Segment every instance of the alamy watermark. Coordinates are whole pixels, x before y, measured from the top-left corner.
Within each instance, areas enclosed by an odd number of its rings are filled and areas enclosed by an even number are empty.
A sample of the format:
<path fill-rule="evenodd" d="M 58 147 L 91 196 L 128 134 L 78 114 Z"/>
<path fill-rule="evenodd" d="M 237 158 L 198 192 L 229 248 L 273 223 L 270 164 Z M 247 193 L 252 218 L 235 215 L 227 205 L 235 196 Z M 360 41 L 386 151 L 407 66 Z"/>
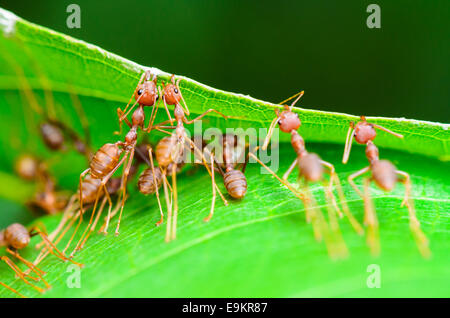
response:
<path fill-rule="evenodd" d="M 371 14 L 367 17 L 366 23 L 367 27 L 371 29 L 376 28 L 381 28 L 381 9 L 379 5 L 377 4 L 371 4 L 367 6 L 366 12 Z"/>
<path fill-rule="evenodd" d="M 81 28 L 81 9 L 79 5 L 77 4 L 71 4 L 67 6 L 66 11 L 68 13 L 70 13 L 67 18 L 66 20 L 66 24 L 69 29 L 72 29 L 77 28 L 77 29 Z"/>
<path fill-rule="evenodd" d="M 369 264 L 366 269 L 367 273 L 370 273 L 368 277 L 367 276 L 366 284 L 368 288 L 381 288 L 381 269 L 379 265 L 377 264 Z"/>

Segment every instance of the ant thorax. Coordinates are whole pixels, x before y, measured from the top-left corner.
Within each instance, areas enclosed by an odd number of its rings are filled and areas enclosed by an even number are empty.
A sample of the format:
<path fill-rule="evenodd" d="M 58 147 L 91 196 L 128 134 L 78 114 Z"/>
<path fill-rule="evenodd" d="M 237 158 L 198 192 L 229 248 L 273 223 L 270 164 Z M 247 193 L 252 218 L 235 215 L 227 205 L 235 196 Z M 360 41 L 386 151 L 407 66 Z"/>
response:
<path fill-rule="evenodd" d="M 291 143 L 294 150 L 297 154 L 298 156 L 302 156 L 306 154 L 307 154 L 307 152 L 305 148 L 305 144 L 304 140 L 296 130 L 292 130 L 291 133 Z"/>
<path fill-rule="evenodd" d="M 365 152 L 367 158 L 371 164 L 379 160 L 379 151 L 378 149 L 373 142 L 369 140 L 367 143 L 367 146 Z"/>
<path fill-rule="evenodd" d="M 184 110 L 182 108 L 178 102 L 175 106 L 174 111 L 174 115 L 176 120 L 180 123 L 183 119 L 185 116 Z"/>
<path fill-rule="evenodd" d="M 145 114 L 142 106 L 140 106 L 133 112 L 132 117 L 132 125 L 142 127 L 144 124 L 145 118 Z"/>

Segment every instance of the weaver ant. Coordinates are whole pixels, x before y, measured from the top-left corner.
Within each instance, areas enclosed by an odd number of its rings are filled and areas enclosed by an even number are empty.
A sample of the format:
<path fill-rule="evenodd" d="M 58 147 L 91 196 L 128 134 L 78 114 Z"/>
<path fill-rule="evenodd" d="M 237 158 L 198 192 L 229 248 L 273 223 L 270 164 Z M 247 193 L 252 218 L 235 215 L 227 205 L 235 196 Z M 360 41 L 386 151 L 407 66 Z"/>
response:
<path fill-rule="evenodd" d="M 409 174 L 403 171 L 398 170 L 389 160 L 379 160 L 379 151 L 373 142 L 376 136 L 376 128 L 388 133 L 398 138 L 403 138 L 403 135 L 396 133 L 381 126 L 367 122 L 365 116 L 361 116 L 359 121 L 356 125 L 352 121 L 348 130 L 343 158 L 343 163 L 347 163 L 350 154 L 353 138 L 360 144 L 366 145 L 366 149 L 365 153 L 370 165 L 352 174 L 348 177 L 348 181 L 355 191 L 364 201 L 365 213 L 364 218 L 364 222 L 368 227 L 367 242 L 371 250 L 372 254 L 376 256 L 380 253 L 380 248 L 377 217 L 370 197 L 369 188 L 371 182 L 374 181 L 377 186 L 386 192 L 390 192 L 398 181 L 405 185 L 405 195 L 401 205 L 407 207 L 409 214 L 409 218 L 410 228 L 419 250 L 424 257 L 429 257 L 431 254 L 428 247 L 428 241 L 425 235 L 420 228 L 420 223 L 416 216 L 413 200 L 411 198 L 411 183 Z M 364 178 L 364 194 L 359 190 L 353 180 L 358 177 L 370 171 L 372 176 Z"/>
<path fill-rule="evenodd" d="M 342 212 L 338 206 L 333 191 L 333 182 L 336 186 L 344 213 L 357 233 L 361 234 L 363 232 L 362 228 L 350 212 L 347 206 L 341 187 L 338 175 L 335 172 L 334 166 L 330 163 L 322 160 L 317 154 L 308 152 L 305 147 L 305 143 L 298 131 L 301 121 L 298 115 L 292 111 L 294 106 L 303 95 L 303 91 L 289 98 L 297 97 L 290 106 L 284 105 L 284 111 L 280 113 L 276 110 L 276 117 L 272 122 L 265 140 L 261 149 L 265 150 L 269 143 L 274 129 L 277 123 L 283 132 L 291 134 L 291 144 L 297 156 L 281 179 L 269 168 L 265 165 L 251 152 L 248 154 L 251 156 L 299 198 L 304 202 L 306 218 L 307 222 L 312 222 L 315 238 L 320 241 L 324 234 L 326 240 L 336 240 L 332 244 L 336 244 L 337 251 L 329 250 L 332 257 L 345 257 L 348 252 L 340 234 L 339 227 L 335 214 L 335 211 L 342 217 Z M 327 201 L 331 201 L 331 206 L 327 203 L 328 215 L 333 236 L 333 238 L 328 236 L 328 227 L 322 213 L 309 189 L 308 184 L 312 182 L 322 182 L 326 195 Z M 297 165 L 299 172 L 298 178 L 303 181 L 302 190 L 300 193 L 290 185 L 287 179 Z M 324 176 L 325 168 L 327 168 L 330 178 L 327 186 Z"/>
<path fill-rule="evenodd" d="M 241 199 L 245 196 L 247 189 L 247 181 L 244 174 L 246 166 L 248 162 L 248 156 L 245 156 L 245 151 L 248 145 L 241 145 L 238 139 L 238 136 L 233 134 L 224 134 L 221 139 L 222 147 L 221 146 L 223 163 L 218 165 L 219 171 L 223 178 L 225 187 L 230 196 L 235 199 Z M 242 165 L 241 170 L 236 169 L 237 165 L 240 164 L 244 157 L 247 159 L 245 161 Z"/>
<path fill-rule="evenodd" d="M 41 293 L 46 290 L 37 286 L 29 281 L 28 279 L 36 281 L 42 281 L 48 290 L 50 286 L 43 278 L 44 272 L 35 265 L 24 258 L 19 254 L 19 250 L 21 250 L 28 246 L 32 237 L 36 235 L 39 235 L 47 247 L 48 251 L 55 256 L 63 261 L 69 261 L 81 267 L 82 267 L 82 264 L 73 261 L 68 258 L 60 251 L 57 248 L 51 241 L 44 232 L 42 232 L 36 225 L 29 230 L 19 223 L 15 223 L 0 231 L 0 246 L 6 247 L 6 251 L 23 263 L 29 268 L 29 270 L 34 272 L 38 277 L 32 276 L 24 272 L 7 256 L 1 256 L 0 259 L 6 263 L 16 274 L 22 281 L 36 290 Z M 14 290 L 3 285 L 14 292 Z"/>
<path fill-rule="evenodd" d="M 32 208 L 36 208 L 50 215 L 55 214 L 65 207 L 68 201 L 67 195 L 64 192 L 56 190 L 56 185 L 54 179 L 49 172 L 46 164 L 32 155 L 24 154 L 17 159 L 15 163 L 15 172 L 23 179 L 30 181 L 35 181 L 38 185 L 38 189 L 31 200 L 29 200 L 27 204 Z"/>
<path fill-rule="evenodd" d="M 183 161 L 186 149 L 189 152 L 194 151 L 202 160 L 203 164 L 210 175 L 212 180 L 213 194 L 212 204 L 209 216 L 204 220 L 208 221 L 213 214 L 216 191 L 218 192 L 225 205 L 229 205 L 218 188 L 214 178 L 214 169 L 210 169 L 208 165 L 205 157 L 201 151 L 188 137 L 185 129 L 184 124 L 190 124 L 202 118 L 210 112 L 215 112 L 227 119 L 228 117 L 214 109 L 209 109 L 193 120 L 188 120 L 186 116 L 189 112 L 185 104 L 186 111 L 180 103 L 183 98 L 179 86 L 179 80 L 175 83 L 173 75 L 171 79 L 172 84 L 163 85 L 164 89 L 162 93 L 162 98 L 165 105 L 174 105 L 174 115 L 176 123 L 175 129 L 174 133 L 167 132 L 159 128 L 167 123 L 172 122 L 172 118 L 161 123 L 155 129 L 169 134 L 171 137 L 166 137 L 160 140 L 156 147 L 155 153 L 157 161 L 165 176 L 168 172 L 172 175 L 173 200 L 174 204 L 173 219 L 172 218 L 172 210 L 169 208 L 168 215 L 166 237 L 166 242 L 176 238 L 176 229 L 178 209 L 178 204 L 176 180 L 176 172 L 179 166 Z M 213 167 L 213 159 L 210 166 Z M 171 167 L 171 171 L 167 170 Z"/>

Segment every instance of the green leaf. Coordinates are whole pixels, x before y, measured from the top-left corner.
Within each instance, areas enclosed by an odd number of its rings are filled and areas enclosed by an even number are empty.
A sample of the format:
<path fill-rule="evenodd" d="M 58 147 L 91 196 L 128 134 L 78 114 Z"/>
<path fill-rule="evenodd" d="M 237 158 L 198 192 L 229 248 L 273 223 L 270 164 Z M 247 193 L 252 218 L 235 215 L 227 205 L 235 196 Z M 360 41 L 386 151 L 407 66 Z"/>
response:
<path fill-rule="evenodd" d="M 165 225 L 154 227 L 159 215 L 156 198 L 141 195 L 132 185 L 118 237 L 94 235 L 74 260 L 86 264 L 81 271 L 81 288 L 69 288 L 67 282 L 74 274 L 68 266 L 49 256 L 40 266 L 47 272 L 46 279 L 54 287 L 43 296 L 52 297 L 220 297 L 385 296 L 447 296 L 450 291 L 449 240 L 449 174 L 448 163 L 437 158 L 448 159 L 449 125 L 404 119 L 370 118 L 370 120 L 404 135 L 403 140 L 381 133 L 377 139 L 382 158 L 387 158 L 402 170 L 410 173 L 414 187 L 413 194 L 419 219 L 428 238 L 433 255 L 429 260 L 423 259 L 418 252 L 408 227 L 408 211 L 400 206 L 404 188 L 400 185 L 391 193 L 385 193 L 373 186 L 371 190 L 379 219 L 382 253 L 378 259 L 370 255 L 364 239 L 356 234 L 345 219 L 340 221 L 341 230 L 350 252 L 349 258 L 338 262 L 329 259 L 324 244 L 314 241 L 311 225 L 305 222 L 303 204 L 288 190 L 254 164 L 246 171 L 249 186 L 247 196 L 240 202 L 231 200 L 227 208 L 217 199 L 214 218 L 208 223 L 201 221 L 209 213 L 212 191 L 209 177 L 202 169 L 188 168 L 178 176 L 180 214 L 177 240 L 168 244 L 164 242 Z M 112 134 L 118 127 L 116 109 L 127 102 L 144 67 L 107 52 L 97 47 L 27 22 L 0 8 L 0 51 L 0 103 L 2 110 L 2 124 L 0 128 L 0 148 L 1 154 L 0 193 L 2 210 L 15 211 L 17 202 L 24 202 L 32 195 L 33 187 L 15 178 L 12 171 L 14 161 L 20 153 L 28 151 L 53 161 L 52 170 L 63 188 L 75 190 L 79 173 L 87 167 L 84 160 L 72 152 L 57 154 L 48 152 L 42 144 L 36 128 L 40 118 L 19 94 L 24 85 L 13 64 L 20 65 L 42 105 L 46 89 L 52 90 L 55 99 L 57 116 L 82 134 L 81 124 L 69 95 L 74 92 L 79 96 L 88 119 L 94 147 L 122 138 Z M 213 114 L 203 122 L 203 127 L 268 127 L 278 106 L 242 95 L 220 91 L 183 77 L 181 88 L 192 113 L 199 114 L 211 107 L 233 117 L 226 122 Z M 356 120 L 356 116 L 297 108 L 303 124 L 299 131 L 307 142 L 308 149 L 335 165 L 341 180 L 367 165 L 363 147 L 354 146 L 349 165 L 340 164 L 349 121 Z M 0 268 L 1 280 L 28 296 L 42 296 L 15 278 L 12 272 L 3 264 Z M 362 223 L 364 204 L 347 183 L 342 183 L 351 211 Z M 296 156 L 287 142 L 280 145 L 280 173 L 285 171 Z M 366 282 L 370 274 L 366 270 L 370 264 L 380 265 L 382 288 L 368 288 Z M 318 184 L 311 187 L 320 207 L 326 208 L 322 187 Z M 53 229 L 59 220 L 58 216 L 40 218 L 48 230 Z M 33 259 L 38 253 L 30 247 L 22 252 L 27 259 Z M 170 74 L 153 69 L 166 82 Z M 1 288 L 0 297 L 13 296 L 10 291 Z M 2 216 L 0 220 L 5 227 L 10 220 Z M 283 133 L 282 141 L 289 141 L 289 136 Z M 295 184 L 296 178 L 292 175 L 290 181 Z"/>

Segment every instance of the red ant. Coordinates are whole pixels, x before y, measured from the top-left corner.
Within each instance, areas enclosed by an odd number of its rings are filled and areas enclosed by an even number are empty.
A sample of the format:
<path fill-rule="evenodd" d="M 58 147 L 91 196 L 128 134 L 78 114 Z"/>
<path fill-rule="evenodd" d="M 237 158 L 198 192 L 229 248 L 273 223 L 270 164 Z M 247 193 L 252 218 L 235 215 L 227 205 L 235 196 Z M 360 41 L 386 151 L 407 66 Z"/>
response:
<path fill-rule="evenodd" d="M 409 212 L 410 228 L 420 252 L 425 257 L 430 257 L 430 252 L 428 246 L 428 241 L 425 235 L 420 228 L 420 224 L 416 216 L 413 200 L 411 198 L 411 183 L 409 174 L 403 171 L 397 170 L 395 166 L 388 160 L 380 160 L 378 149 L 373 142 L 376 136 L 376 128 L 386 132 L 398 138 L 403 138 L 403 135 L 396 133 L 381 126 L 367 122 L 365 117 L 361 116 L 359 122 L 355 125 L 352 121 L 347 134 L 343 159 L 343 163 L 347 163 L 350 153 L 353 138 L 360 144 L 366 145 L 366 149 L 365 153 L 370 165 L 354 173 L 348 177 L 348 181 L 357 193 L 364 201 L 365 211 L 364 222 L 368 227 L 368 232 L 367 241 L 373 255 L 378 255 L 380 251 L 378 228 L 378 220 L 370 197 L 369 188 L 371 181 L 374 181 L 378 187 L 385 191 L 390 192 L 398 181 L 405 185 L 405 195 L 401 205 L 407 207 Z M 364 194 L 359 190 L 353 180 L 358 177 L 370 171 L 372 176 L 364 179 Z M 403 179 L 398 179 L 399 175 Z"/>
<path fill-rule="evenodd" d="M 295 104 L 304 95 L 303 91 L 289 98 L 297 97 L 290 106 L 284 105 L 285 110 L 280 113 L 276 110 L 276 117 L 271 124 L 266 138 L 261 149 L 266 150 L 276 124 L 280 127 L 281 131 L 291 134 L 291 144 L 297 156 L 281 179 L 269 168 L 265 165 L 251 152 L 249 154 L 284 185 L 304 202 L 307 222 L 312 221 L 314 233 L 317 240 L 320 240 L 324 234 L 326 240 L 332 239 L 337 241 L 332 243 L 337 245 L 337 251 L 329 250 L 333 257 L 345 257 L 348 253 L 339 231 L 339 226 L 335 214 L 336 210 L 341 217 L 342 215 L 333 193 L 333 183 L 335 184 L 338 192 L 343 210 L 349 221 L 357 233 L 362 233 L 362 228 L 350 212 L 348 208 L 343 194 L 338 176 L 335 172 L 334 166 L 331 163 L 321 160 L 317 154 L 310 153 L 306 150 L 304 140 L 297 131 L 301 124 L 299 116 L 292 111 Z M 332 207 L 328 204 L 327 206 L 330 223 L 334 238 L 328 236 L 328 229 L 324 218 L 321 211 L 309 190 L 308 184 L 311 182 L 317 182 L 322 180 L 327 200 L 331 201 Z M 288 177 L 296 166 L 300 169 L 298 178 L 303 180 L 302 192 L 300 193 L 287 182 Z M 330 175 L 329 186 L 325 185 L 324 172 L 324 167 L 327 168 Z"/>
<path fill-rule="evenodd" d="M 56 191 L 56 187 L 54 179 L 49 173 L 47 166 L 45 163 L 30 155 L 21 155 L 15 164 L 15 172 L 23 179 L 30 181 L 37 181 L 39 189 L 35 194 L 32 200 L 27 203 L 33 208 L 35 207 L 43 211 L 47 214 L 55 214 L 65 207 L 68 201 L 66 195 L 60 191 Z"/>
<path fill-rule="evenodd" d="M 37 290 L 39 292 L 44 292 L 45 290 L 28 281 L 30 279 L 37 281 L 42 280 L 48 290 L 50 286 L 43 278 L 44 272 L 35 265 L 21 256 L 18 251 L 28 246 L 32 236 L 39 235 L 47 247 L 49 252 L 64 261 L 70 261 L 78 266 L 82 267 L 82 264 L 73 261 L 68 258 L 61 252 L 57 248 L 39 228 L 35 226 L 29 230 L 19 223 L 15 223 L 0 231 L 0 246 L 5 246 L 7 252 L 15 257 L 27 266 L 31 270 L 39 277 L 32 276 L 24 272 L 7 256 L 1 256 L 0 259 L 6 263 L 16 274 L 23 282 Z M 10 288 L 9 288 L 11 291 L 16 291 Z"/>
<path fill-rule="evenodd" d="M 211 170 L 204 155 L 192 141 L 187 136 L 184 124 L 190 124 L 202 118 L 210 112 L 215 112 L 227 119 L 228 117 L 214 109 L 209 109 L 193 120 L 189 120 L 185 117 L 189 112 L 188 108 L 185 103 L 185 110 L 180 103 L 183 98 L 179 85 L 180 79 L 176 83 L 172 74 L 171 84 L 163 85 L 164 89 L 162 93 L 162 98 L 165 105 L 174 105 L 174 115 L 176 123 L 175 129 L 174 133 L 167 132 L 159 128 L 167 123 L 172 121 L 171 119 L 161 123 L 155 129 L 169 134 L 171 137 L 166 137 L 160 140 L 156 147 L 155 153 L 157 161 L 165 176 L 169 167 L 171 168 L 172 184 L 174 199 L 173 220 L 172 217 L 172 211 L 169 207 L 168 215 L 168 219 L 166 235 L 166 241 L 172 240 L 176 238 L 176 229 L 178 209 L 178 203 L 176 181 L 176 172 L 179 166 L 183 161 L 185 150 L 189 152 L 193 150 L 201 158 L 206 169 L 210 175 L 212 180 L 213 194 L 213 199 L 210 214 L 205 220 L 209 220 L 213 214 L 215 197 L 217 191 L 224 202 L 226 206 L 228 203 L 220 191 L 215 182 L 213 169 Z M 210 166 L 213 167 L 213 161 Z"/>

